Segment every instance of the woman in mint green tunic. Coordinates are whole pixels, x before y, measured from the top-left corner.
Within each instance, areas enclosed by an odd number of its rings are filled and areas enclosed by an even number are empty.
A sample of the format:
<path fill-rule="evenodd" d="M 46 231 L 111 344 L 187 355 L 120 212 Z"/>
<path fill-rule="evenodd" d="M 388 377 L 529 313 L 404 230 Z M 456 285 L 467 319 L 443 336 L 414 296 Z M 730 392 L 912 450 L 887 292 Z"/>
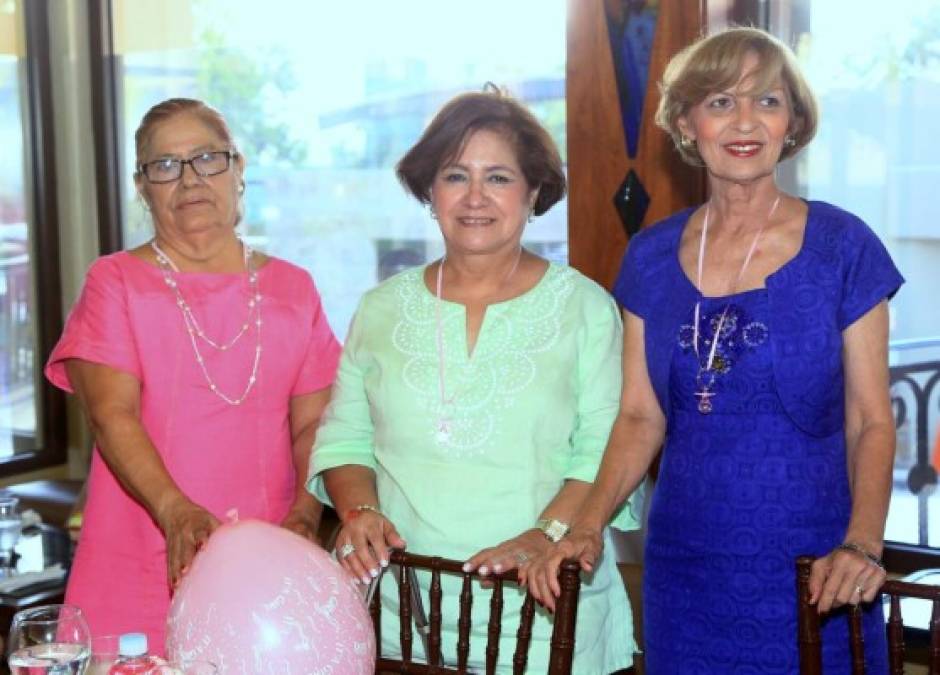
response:
<path fill-rule="evenodd" d="M 430 205 L 445 240 L 444 259 L 397 275 L 366 294 L 357 310 L 343 353 L 332 400 L 316 440 L 308 488 L 336 508 L 344 524 L 337 537 L 338 559 L 355 577 L 367 583 L 387 563 L 389 546 L 406 546 L 410 552 L 460 559 L 483 573 L 521 568 L 563 534 L 594 478 L 620 400 L 622 331 L 617 306 L 603 289 L 574 270 L 548 262 L 521 248 L 521 234 L 530 215 L 541 215 L 563 196 L 565 183 L 558 154 L 549 136 L 520 104 L 496 92 L 461 95 L 445 106 L 399 166 L 399 178 L 418 199 Z M 607 554 L 582 584 L 573 672 L 595 675 L 630 667 L 635 647 L 630 607 L 613 557 Z M 455 661 L 459 578 L 444 583 L 443 658 Z M 546 672 L 552 624 L 551 614 L 537 611 L 527 672 Z M 383 654 L 397 654 L 397 586 L 386 582 L 383 587 Z M 478 589 L 476 594 L 470 668 L 483 667 L 488 600 Z M 503 626 L 516 626 L 524 591 L 507 594 Z M 515 628 L 504 630 L 499 653 L 500 672 L 510 669 Z M 636 528 L 633 505 L 628 502 L 611 523 L 622 530 Z"/>

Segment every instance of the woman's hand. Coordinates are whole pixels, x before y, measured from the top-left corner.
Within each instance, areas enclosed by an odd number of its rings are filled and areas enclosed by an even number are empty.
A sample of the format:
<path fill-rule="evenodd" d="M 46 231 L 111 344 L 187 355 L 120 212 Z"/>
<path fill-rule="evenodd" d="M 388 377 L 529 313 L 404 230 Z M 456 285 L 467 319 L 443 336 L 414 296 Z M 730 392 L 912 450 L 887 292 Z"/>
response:
<path fill-rule="evenodd" d="M 886 578 L 886 571 L 860 551 L 843 548 L 836 548 L 827 555 L 816 560 L 812 565 L 809 583 L 811 604 L 816 604 L 819 613 L 823 613 L 846 604 L 856 605 L 861 602 L 872 602 Z"/>
<path fill-rule="evenodd" d="M 517 569 L 521 571 L 530 561 L 538 556 L 547 554 L 552 544 L 538 528 L 532 528 L 493 547 L 483 549 L 467 560 L 463 567 L 464 572 L 470 572 L 478 569 L 481 576 L 485 576 L 491 573 L 497 574 Z"/>
<path fill-rule="evenodd" d="M 280 524 L 282 527 L 299 535 L 319 546 L 321 545 L 318 536 L 318 532 L 320 520 L 319 515 L 319 511 L 312 511 L 305 505 L 297 505 L 295 504 L 283 519 Z"/>
<path fill-rule="evenodd" d="M 600 530 L 575 526 L 559 543 L 550 545 L 545 553 L 534 558 L 520 569 L 520 583 L 527 586 L 531 595 L 545 607 L 551 611 L 555 610 L 555 599 L 560 596 L 561 590 L 558 580 L 560 565 L 566 560 L 576 560 L 584 571 L 591 572 L 603 549 L 603 541 Z"/>
<path fill-rule="evenodd" d="M 350 573 L 358 581 L 364 584 L 369 584 L 371 580 L 379 575 L 380 568 L 389 565 L 389 548 L 405 549 L 406 544 L 393 525 L 384 515 L 375 511 L 363 509 L 359 510 L 354 509 L 346 517 L 336 538 L 336 555 L 340 565 Z"/>
<path fill-rule="evenodd" d="M 183 576 L 188 570 L 194 556 L 202 547 L 212 533 L 220 524 L 217 518 L 201 507 L 186 498 L 177 498 L 159 512 L 158 523 L 166 538 L 167 566 L 168 579 L 172 589 L 176 589 Z"/>

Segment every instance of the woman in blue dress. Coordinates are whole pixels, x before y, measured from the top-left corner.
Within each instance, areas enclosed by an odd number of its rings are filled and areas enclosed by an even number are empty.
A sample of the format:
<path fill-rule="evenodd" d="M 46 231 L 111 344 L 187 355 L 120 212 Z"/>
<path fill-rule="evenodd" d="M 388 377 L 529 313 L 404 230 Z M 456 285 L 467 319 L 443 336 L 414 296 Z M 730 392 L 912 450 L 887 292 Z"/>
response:
<path fill-rule="evenodd" d="M 533 594 L 551 608 L 558 592 L 556 567 L 563 558 L 576 557 L 589 572 L 602 554 L 601 531 L 614 509 L 639 483 L 662 446 L 663 456 L 650 514 L 644 573 L 644 631 L 647 670 L 654 675 L 709 673 L 796 673 L 798 669 L 794 559 L 801 554 L 816 555 L 810 590 L 820 612 L 862 602 L 869 673 L 885 672 L 884 621 L 879 603 L 871 603 L 885 575 L 880 560 L 891 482 L 895 435 L 888 391 L 888 300 L 904 282 L 880 241 L 858 217 L 824 202 L 806 202 L 782 192 L 775 182 L 775 166 L 807 145 L 816 131 L 817 105 L 788 48 L 761 30 L 736 28 L 702 39 L 675 57 L 665 72 L 657 123 L 672 135 L 683 158 L 707 169 L 711 197 L 702 207 L 681 211 L 632 238 L 614 292 L 624 312 L 624 394 L 600 472 L 566 539 L 522 570 Z M 823 622 L 825 673 L 849 671 L 846 620 Z"/>

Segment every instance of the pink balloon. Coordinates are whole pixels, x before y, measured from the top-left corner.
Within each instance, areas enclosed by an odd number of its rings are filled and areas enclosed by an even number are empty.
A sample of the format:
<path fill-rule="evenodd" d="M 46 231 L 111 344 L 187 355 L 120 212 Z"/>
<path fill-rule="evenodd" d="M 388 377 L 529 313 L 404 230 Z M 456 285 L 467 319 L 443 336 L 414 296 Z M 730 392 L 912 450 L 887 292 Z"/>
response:
<path fill-rule="evenodd" d="M 307 675 L 315 672 L 336 675 L 370 675 L 374 672 L 375 646 L 372 624 L 363 599 L 350 578 L 326 552 L 293 532 L 261 521 L 249 520 L 221 525 L 196 557 L 173 597 L 168 617 L 167 650 L 171 660 L 206 660 L 217 664 L 221 675 Z"/>

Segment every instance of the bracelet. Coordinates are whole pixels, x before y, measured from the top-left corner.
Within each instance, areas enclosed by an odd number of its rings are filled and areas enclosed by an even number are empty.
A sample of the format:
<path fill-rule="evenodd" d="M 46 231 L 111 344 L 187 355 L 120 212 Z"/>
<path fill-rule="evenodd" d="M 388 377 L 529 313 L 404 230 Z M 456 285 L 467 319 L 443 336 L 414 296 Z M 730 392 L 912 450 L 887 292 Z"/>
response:
<path fill-rule="evenodd" d="M 844 542 L 837 546 L 835 550 L 851 551 L 862 555 L 870 562 L 884 570 L 885 568 L 882 559 L 869 552 L 859 544 L 852 542 Z"/>
<path fill-rule="evenodd" d="M 342 520 L 345 522 L 355 519 L 364 511 L 369 511 L 377 514 L 381 516 L 385 516 L 377 506 L 366 504 L 360 504 L 346 511 L 345 516 Z"/>

